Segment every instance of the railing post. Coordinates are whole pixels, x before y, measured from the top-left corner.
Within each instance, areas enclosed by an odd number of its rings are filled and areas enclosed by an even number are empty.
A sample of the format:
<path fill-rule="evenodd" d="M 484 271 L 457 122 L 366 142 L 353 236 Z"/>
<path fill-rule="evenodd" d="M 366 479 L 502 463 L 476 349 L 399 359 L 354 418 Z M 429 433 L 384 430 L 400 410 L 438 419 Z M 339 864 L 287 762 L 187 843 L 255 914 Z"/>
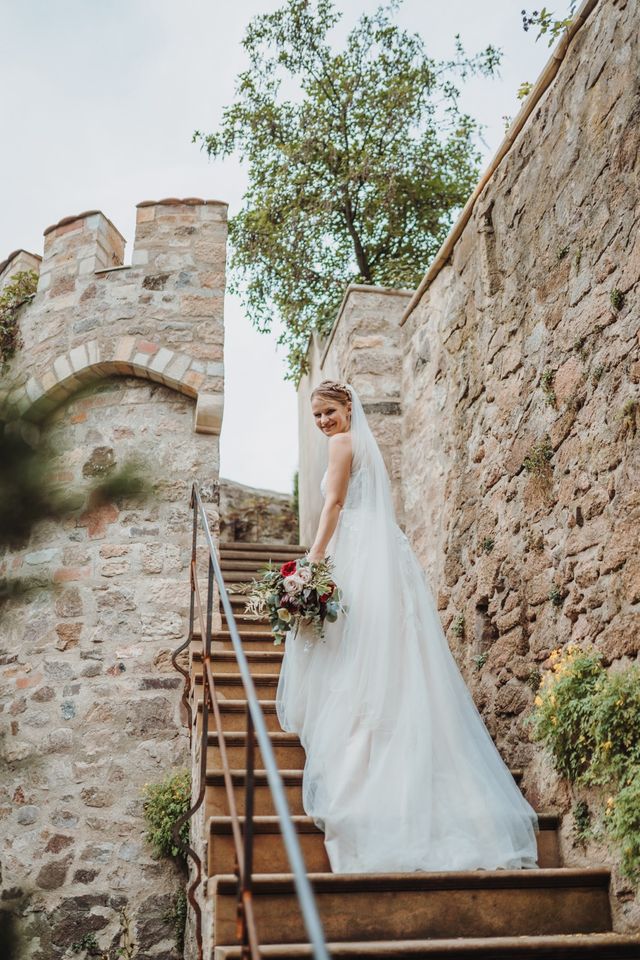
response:
<path fill-rule="evenodd" d="M 197 538 L 198 524 L 197 503 L 195 495 L 192 489 L 192 492 L 190 504 L 193 510 L 192 527 L 191 569 L 194 572 L 190 578 L 190 584 L 191 588 L 190 593 L 189 626 L 189 640 L 193 639 L 193 634 L 195 618 L 195 590 L 193 582 L 193 575 L 197 575 Z"/>
<path fill-rule="evenodd" d="M 206 641 L 206 646 L 203 642 L 203 651 L 204 657 L 209 663 L 211 655 L 212 625 L 212 612 L 214 588 L 214 574 L 213 561 L 210 555 L 209 559 L 208 572 L 207 601 Z"/>
<path fill-rule="evenodd" d="M 243 838 L 243 853 L 244 857 L 242 877 L 239 885 L 238 894 L 242 912 L 242 954 L 243 960 L 248 960 L 251 956 L 251 939 L 248 924 L 247 908 L 252 898 L 253 850 L 254 815 L 255 761 L 254 727 L 250 707 L 247 701 L 246 716 L 246 751 L 245 774 L 245 826 Z"/>

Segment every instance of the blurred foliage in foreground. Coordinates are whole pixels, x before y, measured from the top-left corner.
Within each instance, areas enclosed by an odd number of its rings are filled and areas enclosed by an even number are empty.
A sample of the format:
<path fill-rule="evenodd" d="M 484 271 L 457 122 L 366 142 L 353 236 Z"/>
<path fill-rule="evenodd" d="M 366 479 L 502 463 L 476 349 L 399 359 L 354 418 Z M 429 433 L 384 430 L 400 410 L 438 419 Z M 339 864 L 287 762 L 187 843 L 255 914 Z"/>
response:
<path fill-rule="evenodd" d="M 4 411 L 0 415 L 0 555 L 26 548 L 36 525 L 45 520 L 62 520 L 76 513 L 97 509 L 106 503 L 123 500 L 145 502 L 154 487 L 147 464 L 134 456 L 119 464 L 113 462 L 94 480 L 74 487 L 55 481 L 55 473 L 63 454 L 57 450 L 48 430 Z M 0 613 L 8 600 L 47 586 L 40 574 L 24 577 L 10 577 L 6 569 L 0 573 Z"/>

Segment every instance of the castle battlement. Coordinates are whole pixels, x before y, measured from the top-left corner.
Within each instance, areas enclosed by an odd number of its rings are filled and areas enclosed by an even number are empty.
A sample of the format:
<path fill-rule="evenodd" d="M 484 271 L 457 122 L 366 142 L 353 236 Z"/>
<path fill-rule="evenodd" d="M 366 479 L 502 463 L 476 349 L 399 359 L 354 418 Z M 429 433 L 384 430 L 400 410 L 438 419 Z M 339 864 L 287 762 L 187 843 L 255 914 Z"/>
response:
<path fill-rule="evenodd" d="M 43 256 L 18 249 L 0 265 L 0 289 L 21 269 L 35 269 L 40 276 L 34 300 L 22 308 L 19 321 L 22 346 L 11 361 L 5 379 L 5 397 L 24 415 L 37 420 L 86 381 L 115 374 L 129 374 L 155 380 L 196 399 L 195 428 L 197 432 L 220 432 L 223 402 L 223 318 L 228 204 L 217 200 L 168 198 L 138 203 L 131 265 L 124 265 L 125 237 L 101 210 L 89 210 L 60 220 L 45 230 Z"/>

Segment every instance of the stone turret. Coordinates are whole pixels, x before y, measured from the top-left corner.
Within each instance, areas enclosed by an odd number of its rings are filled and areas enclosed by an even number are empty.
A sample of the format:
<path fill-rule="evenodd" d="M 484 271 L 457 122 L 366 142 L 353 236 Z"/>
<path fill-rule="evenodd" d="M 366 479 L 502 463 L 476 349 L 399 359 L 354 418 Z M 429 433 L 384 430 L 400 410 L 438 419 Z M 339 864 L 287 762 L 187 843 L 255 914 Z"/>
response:
<path fill-rule="evenodd" d="M 143 837 L 142 787 L 190 764 L 188 731 L 181 703 L 180 680 L 170 662 L 170 653 L 187 639 L 191 548 L 190 487 L 199 480 L 215 538 L 218 534 L 219 437 L 223 406 L 223 314 L 226 244 L 226 203 L 186 198 L 139 203 L 131 266 L 123 264 L 125 239 L 99 209 L 65 218 L 45 231 L 43 257 L 20 250 L 0 264 L 0 287 L 21 269 L 37 269 L 40 281 L 32 300 L 19 309 L 21 345 L 5 371 L 1 386 L 5 401 L 43 428 L 56 454 L 50 472 L 59 486 L 85 492 L 91 482 L 137 456 L 155 488 L 143 504 L 121 496 L 99 505 L 88 499 L 66 519 L 37 524 L 28 543 L 0 557 L 0 578 L 35 576 L 41 587 L 34 596 L 5 606 L 0 642 L 0 708 L 9 719 L 0 800 L 3 827 L 2 874 L 11 888 L 28 891 L 34 908 L 24 928 L 28 957 L 38 960 L 60 958 L 89 931 L 105 946 L 118 934 L 118 907 L 126 906 L 141 954 L 174 958 L 171 924 L 164 919 L 180 880 L 171 864 L 156 861 Z M 9 909 L 14 894 L 4 891 Z"/>
<path fill-rule="evenodd" d="M 194 425 L 197 432 L 219 433 L 223 406 L 223 306 L 226 239 L 226 204 L 216 201 L 189 200 L 146 201 L 138 205 L 136 233 L 131 267 L 122 265 L 125 239 L 101 211 L 88 211 L 47 227 L 37 293 L 19 320 L 25 348 L 14 360 L 4 387 L 10 401 L 25 415 L 36 420 L 53 409 L 80 384 L 110 374 L 131 374 L 162 383 L 196 400 Z M 15 271 L 11 262 L 0 277 L 5 282 Z"/>

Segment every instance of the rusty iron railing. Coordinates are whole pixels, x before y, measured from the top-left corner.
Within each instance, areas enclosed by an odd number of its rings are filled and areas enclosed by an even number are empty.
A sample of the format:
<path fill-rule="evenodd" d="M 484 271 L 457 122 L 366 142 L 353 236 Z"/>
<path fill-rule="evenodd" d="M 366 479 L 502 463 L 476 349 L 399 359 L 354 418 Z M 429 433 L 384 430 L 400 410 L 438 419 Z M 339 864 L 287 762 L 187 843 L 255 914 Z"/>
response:
<path fill-rule="evenodd" d="M 253 868 L 255 740 L 259 746 L 282 836 L 289 861 L 302 915 L 314 956 L 318 960 L 330 960 L 313 891 L 309 880 L 278 767 L 221 571 L 198 483 L 193 482 L 190 503 L 193 513 L 192 550 L 190 569 L 191 590 L 189 632 L 187 639 L 171 657 L 175 667 L 186 678 L 182 701 L 186 708 L 191 730 L 193 730 L 193 716 L 189 699 L 191 687 L 190 673 L 179 665 L 176 658 L 191 645 L 197 617 L 202 644 L 203 692 L 197 796 L 189 810 L 174 823 L 173 835 L 179 848 L 194 863 L 195 875 L 187 891 L 188 900 L 194 911 L 198 960 L 203 960 L 202 916 L 196 893 L 203 880 L 202 862 L 193 848 L 182 842 L 179 835 L 182 827 L 200 808 L 205 798 L 208 736 L 210 714 L 214 718 L 234 844 L 237 886 L 237 939 L 242 945 L 242 958 L 259 960 L 261 954 L 252 898 Z M 247 706 L 246 721 L 245 810 L 243 831 L 238 815 L 219 704 L 211 664 L 211 646 L 214 579 L 217 583 L 244 689 Z M 206 606 L 202 602 L 197 573 L 197 551 L 198 521 L 200 521 L 208 550 L 208 568 Z"/>

